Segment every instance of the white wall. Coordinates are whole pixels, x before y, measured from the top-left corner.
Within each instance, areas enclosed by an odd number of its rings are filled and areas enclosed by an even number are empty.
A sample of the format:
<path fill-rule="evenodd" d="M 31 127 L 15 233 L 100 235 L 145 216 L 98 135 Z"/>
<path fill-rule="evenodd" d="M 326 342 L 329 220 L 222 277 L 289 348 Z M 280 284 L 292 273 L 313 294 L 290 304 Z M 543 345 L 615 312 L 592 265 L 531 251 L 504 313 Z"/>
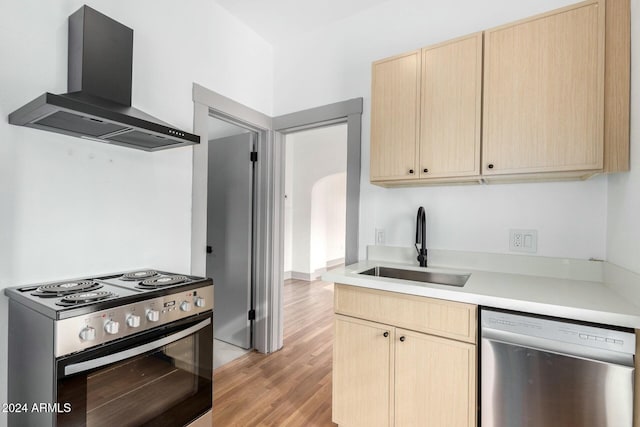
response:
<path fill-rule="evenodd" d="M 150 153 L 9 125 L 6 119 L 9 113 L 46 91 L 57 93 L 66 92 L 67 60 L 67 17 L 86 2 L 79 0 L 49 2 L 38 0 L 11 1 L 0 0 L 3 22 L 0 28 L 0 205 L 0 288 L 142 267 L 189 272 L 190 261 L 192 148 L 183 148 Z M 267 114 L 272 113 L 273 65 L 272 47 L 215 3 L 204 0 L 177 2 L 166 0 L 94 0 L 89 5 L 134 29 L 134 106 L 189 131 L 193 121 L 192 85 L 194 81 Z M 6 387 L 7 300 L 3 295 L 0 299 L 0 402 L 7 402 Z M 0 416 L 0 425 L 6 425 L 6 418 Z"/>
<path fill-rule="evenodd" d="M 345 223 L 346 219 L 346 151 L 347 142 L 346 125 L 342 124 L 290 134 L 286 136 L 287 163 L 285 181 L 285 190 L 287 197 L 285 204 L 285 270 L 306 274 L 313 274 L 316 270 L 326 267 L 326 263 L 344 256 Z"/>
<path fill-rule="evenodd" d="M 331 261 L 344 260 L 345 254 L 346 216 L 346 171 L 329 175 L 316 181 L 311 190 L 310 249 L 310 258 L 309 272 L 324 271 Z"/>
<path fill-rule="evenodd" d="M 608 196 L 607 257 L 608 261 L 640 274 L 640 144 L 640 107 L 640 81 L 639 77 L 640 69 L 640 44 L 634 42 L 640 39 L 640 22 L 637 18 L 640 13 L 640 0 L 631 0 L 632 13 L 631 78 L 631 168 L 629 173 L 616 174 L 609 177 Z"/>
<path fill-rule="evenodd" d="M 506 0 L 430 2 L 418 0 L 397 0 L 383 3 L 317 31 L 305 34 L 275 47 L 275 89 L 274 110 L 277 115 L 357 97 L 364 97 L 362 140 L 362 160 L 359 256 L 364 259 L 366 246 L 374 243 L 374 228 L 385 228 L 387 244 L 409 246 L 413 243 L 416 211 L 421 204 L 427 209 L 429 220 L 428 245 L 433 248 L 472 251 L 508 252 L 508 228 L 534 228 L 538 230 L 538 255 L 583 258 L 604 258 L 606 243 L 606 178 L 600 177 L 584 182 L 506 185 L 425 187 L 410 189 L 384 189 L 369 185 L 370 96 L 371 63 L 375 60 L 488 28 L 573 3 L 573 0 L 528 0 L 515 2 Z"/>
<path fill-rule="evenodd" d="M 345 255 L 346 223 L 346 203 L 347 199 L 346 188 L 347 175 L 346 171 L 331 175 L 319 181 L 316 186 L 317 188 L 318 197 L 313 197 L 316 192 L 316 187 L 312 191 L 312 212 L 325 212 L 319 216 L 324 226 L 323 232 L 326 237 L 326 241 L 322 255 L 314 268 L 327 267 L 328 263 L 339 261 L 344 262 Z M 318 206 L 317 210 L 314 206 Z"/>

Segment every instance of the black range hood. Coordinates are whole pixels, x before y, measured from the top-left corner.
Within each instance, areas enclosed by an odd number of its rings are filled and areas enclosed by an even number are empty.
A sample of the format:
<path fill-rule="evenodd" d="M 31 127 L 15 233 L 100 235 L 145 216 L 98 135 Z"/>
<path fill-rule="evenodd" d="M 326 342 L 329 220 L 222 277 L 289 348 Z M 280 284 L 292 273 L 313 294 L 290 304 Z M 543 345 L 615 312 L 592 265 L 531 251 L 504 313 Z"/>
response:
<path fill-rule="evenodd" d="M 153 151 L 200 143 L 199 136 L 175 128 L 131 106 L 133 41 L 133 30 L 85 5 L 69 17 L 68 80 L 68 93 L 58 95 L 47 92 L 9 115 L 9 123 L 149 151 Z"/>

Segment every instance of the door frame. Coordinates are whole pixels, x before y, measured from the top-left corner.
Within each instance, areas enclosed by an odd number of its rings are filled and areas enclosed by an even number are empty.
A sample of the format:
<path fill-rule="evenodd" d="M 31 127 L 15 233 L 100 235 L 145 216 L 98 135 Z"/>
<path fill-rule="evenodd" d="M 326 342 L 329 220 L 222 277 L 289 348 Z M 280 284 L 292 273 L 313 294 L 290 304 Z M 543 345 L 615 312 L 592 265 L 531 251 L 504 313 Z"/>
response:
<path fill-rule="evenodd" d="M 204 87 L 194 83 L 192 92 L 194 104 L 194 133 L 200 136 L 201 143 L 193 146 L 192 215 L 191 246 L 191 274 L 204 276 L 206 272 L 207 183 L 208 170 L 208 116 L 216 117 L 257 133 L 258 160 L 256 164 L 255 196 L 254 272 L 254 306 L 256 314 L 253 326 L 253 346 L 258 352 L 267 353 L 279 350 L 283 345 L 283 297 L 285 149 L 284 142 L 286 133 L 341 123 L 347 123 L 347 208 L 345 246 L 345 263 L 350 264 L 358 261 L 359 202 L 361 166 L 361 122 L 363 99 L 358 98 L 292 113 L 272 118 Z"/>
<path fill-rule="evenodd" d="M 273 143 L 272 118 L 199 85 L 194 83 L 193 88 L 194 114 L 194 133 L 200 135 L 201 143 L 193 147 L 192 216 L 191 247 L 191 274 L 203 276 L 206 274 L 206 255 L 208 151 L 208 125 L 209 117 L 215 117 L 257 133 L 256 148 L 259 156 L 255 166 L 254 206 L 255 220 L 253 255 L 254 299 L 255 319 L 253 325 L 253 348 L 265 354 L 278 349 L 272 340 L 274 327 L 279 330 L 277 313 L 281 308 L 279 295 L 273 295 L 276 287 L 270 286 L 279 279 L 273 275 L 272 260 L 277 233 L 271 224 L 274 210 L 272 159 Z"/>
<path fill-rule="evenodd" d="M 346 101 L 325 105 L 280 116 L 273 118 L 273 129 L 276 133 L 275 138 L 280 139 L 280 143 L 284 148 L 284 135 L 294 132 L 319 128 L 342 123 L 347 124 L 347 152 L 346 207 L 345 254 L 345 264 L 349 265 L 358 261 L 359 205 L 361 169 L 361 119 L 363 108 L 363 98 L 355 98 Z M 282 199 L 284 199 L 284 189 L 282 189 Z M 284 212 L 284 200 L 281 211 Z M 284 157 L 281 160 L 284 167 Z M 283 221 L 280 227 L 284 226 Z"/>

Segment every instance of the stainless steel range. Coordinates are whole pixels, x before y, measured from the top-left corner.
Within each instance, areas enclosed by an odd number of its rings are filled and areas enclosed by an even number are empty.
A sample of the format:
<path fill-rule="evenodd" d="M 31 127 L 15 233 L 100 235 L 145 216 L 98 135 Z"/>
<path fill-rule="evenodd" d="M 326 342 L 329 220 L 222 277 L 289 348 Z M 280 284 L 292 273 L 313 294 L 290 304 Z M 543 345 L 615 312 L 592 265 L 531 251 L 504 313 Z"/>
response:
<path fill-rule="evenodd" d="M 213 282 L 209 279 L 152 270 L 138 270 L 102 276 L 54 282 L 6 289 L 5 293 L 9 298 L 9 403 L 12 409 L 9 414 L 9 426 L 177 426 L 211 424 L 213 340 Z"/>

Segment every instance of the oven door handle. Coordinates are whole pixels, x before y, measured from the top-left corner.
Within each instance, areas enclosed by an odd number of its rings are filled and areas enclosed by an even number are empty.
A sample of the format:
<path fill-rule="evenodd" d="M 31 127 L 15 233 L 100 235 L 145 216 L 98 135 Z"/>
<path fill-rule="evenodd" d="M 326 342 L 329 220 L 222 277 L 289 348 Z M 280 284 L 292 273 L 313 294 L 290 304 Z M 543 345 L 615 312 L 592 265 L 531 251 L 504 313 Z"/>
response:
<path fill-rule="evenodd" d="M 68 365 L 64 369 L 64 374 L 67 376 L 87 371 L 115 363 L 162 347 L 184 338 L 199 331 L 207 326 L 211 323 L 211 319 L 207 318 L 199 323 L 181 331 L 171 335 L 143 345 L 113 354 L 82 362 Z"/>

